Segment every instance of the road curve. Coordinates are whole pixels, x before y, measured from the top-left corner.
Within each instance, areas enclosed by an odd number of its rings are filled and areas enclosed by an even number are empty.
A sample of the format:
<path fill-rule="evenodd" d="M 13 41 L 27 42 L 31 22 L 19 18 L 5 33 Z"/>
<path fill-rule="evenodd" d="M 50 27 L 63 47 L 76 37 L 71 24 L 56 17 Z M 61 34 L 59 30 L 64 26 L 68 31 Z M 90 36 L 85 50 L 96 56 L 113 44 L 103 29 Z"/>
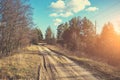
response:
<path fill-rule="evenodd" d="M 42 59 L 40 63 L 40 69 L 39 80 L 100 80 L 95 77 L 88 71 L 78 65 L 73 61 L 64 56 L 58 54 L 53 52 L 46 47 L 42 46 L 39 46 L 40 55 L 42 56 Z"/>

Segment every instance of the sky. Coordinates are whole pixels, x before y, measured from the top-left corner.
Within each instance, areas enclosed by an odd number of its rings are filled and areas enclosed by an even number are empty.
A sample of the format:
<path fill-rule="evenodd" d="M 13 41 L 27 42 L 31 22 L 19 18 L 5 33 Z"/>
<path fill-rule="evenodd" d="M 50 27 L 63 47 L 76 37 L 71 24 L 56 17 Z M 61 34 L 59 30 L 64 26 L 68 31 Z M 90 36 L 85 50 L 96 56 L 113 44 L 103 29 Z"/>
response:
<path fill-rule="evenodd" d="M 46 30 L 49 25 L 54 33 L 55 35 L 57 30 L 57 27 L 59 24 L 67 22 L 74 17 L 80 16 L 81 18 L 86 17 L 92 21 L 94 25 L 95 22 L 96 20 L 97 32 L 100 33 L 104 24 L 108 22 L 112 22 L 114 26 L 116 31 L 119 32 L 120 30 L 120 0 L 30 0 L 30 3 L 33 9 L 33 21 L 35 24 L 34 28 L 35 27 L 37 27 L 41 29 L 44 35 Z"/>

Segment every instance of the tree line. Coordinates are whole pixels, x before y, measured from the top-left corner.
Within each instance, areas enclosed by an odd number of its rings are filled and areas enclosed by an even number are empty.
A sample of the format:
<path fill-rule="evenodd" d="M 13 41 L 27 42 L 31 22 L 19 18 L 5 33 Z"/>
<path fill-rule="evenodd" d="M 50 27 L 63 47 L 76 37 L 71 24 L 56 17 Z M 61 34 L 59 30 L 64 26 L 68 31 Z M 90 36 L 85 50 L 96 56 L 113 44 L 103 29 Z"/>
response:
<path fill-rule="evenodd" d="M 109 22 L 105 24 L 104 25 L 100 34 L 97 33 L 96 28 L 96 23 L 94 24 L 88 19 L 86 17 L 82 18 L 78 17 L 73 17 L 69 22 L 63 23 L 59 25 L 58 25 L 57 29 L 57 33 L 56 38 L 54 35 L 52 31 L 50 26 L 46 29 L 45 38 L 44 40 L 42 36 L 42 40 L 45 42 L 49 44 L 58 44 L 62 46 L 62 47 L 67 49 L 71 51 L 73 51 L 73 53 L 72 55 L 78 56 L 80 57 L 85 55 L 97 58 L 102 60 L 110 64 L 115 66 L 119 64 L 120 56 L 119 58 L 120 52 L 120 34 L 117 33 L 114 29 L 114 28 L 113 24 Z M 42 34 L 41 32 L 38 34 Z"/>
<path fill-rule="evenodd" d="M 21 48 L 27 46 L 31 44 L 38 44 L 40 42 L 45 42 L 45 41 L 50 44 L 54 44 L 55 42 L 55 37 L 50 27 L 47 28 L 45 36 L 45 39 L 43 39 L 43 35 L 41 30 L 38 28 L 33 27 L 34 25 L 33 21 L 32 20 L 32 9 L 33 9 L 30 5 L 29 3 L 28 5 L 28 0 L 0 0 L 0 57 L 6 56 L 9 55 L 15 51 L 16 51 Z"/>
<path fill-rule="evenodd" d="M 45 41 L 49 44 L 58 44 L 67 49 L 71 51 L 73 51 L 73 53 L 72 55 L 78 56 L 80 57 L 85 55 L 97 58 L 102 60 L 103 61 L 107 62 L 108 64 L 115 65 L 119 65 L 120 56 L 120 34 L 117 33 L 114 29 L 113 23 L 109 22 L 105 24 L 104 25 L 100 34 L 97 33 L 96 28 L 96 23 L 94 24 L 88 19 L 86 17 L 82 18 L 78 17 L 73 17 L 69 22 L 63 23 L 59 25 L 58 24 L 57 31 L 57 37 L 55 38 L 52 31 L 50 27 L 47 28 L 45 35 Z"/>
<path fill-rule="evenodd" d="M 114 29 L 114 28 L 113 24 L 109 22 L 103 26 L 102 32 L 99 34 L 96 33 L 96 26 L 97 28 L 96 24 L 93 24 L 92 21 L 91 21 L 85 17 L 83 18 L 77 17 L 75 17 L 70 20 L 70 21 L 63 24 L 60 24 L 57 29 L 57 42 L 62 46 L 72 51 L 74 51 L 79 52 L 74 55 L 78 56 L 84 53 L 85 55 L 94 56 L 100 58 L 104 60 L 110 64 L 114 65 L 118 65 L 119 64 L 120 56 L 119 58 L 120 54 L 120 36 Z"/>
<path fill-rule="evenodd" d="M 31 27 L 33 26 L 32 15 L 32 8 L 27 2 L 27 0 L 0 0 L 0 57 L 3 56 L 9 55 L 11 53 L 16 50 L 20 48 L 28 45 L 32 43 L 35 43 L 42 39 L 41 31 L 39 29 Z"/>

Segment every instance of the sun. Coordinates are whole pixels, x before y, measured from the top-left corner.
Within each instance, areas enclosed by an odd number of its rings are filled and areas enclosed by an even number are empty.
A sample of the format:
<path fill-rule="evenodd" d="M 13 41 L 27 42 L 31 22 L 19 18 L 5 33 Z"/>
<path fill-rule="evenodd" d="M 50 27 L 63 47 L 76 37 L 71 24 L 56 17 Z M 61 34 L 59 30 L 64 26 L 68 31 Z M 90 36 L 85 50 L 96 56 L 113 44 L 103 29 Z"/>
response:
<path fill-rule="evenodd" d="M 115 30 L 119 35 L 120 33 L 120 16 L 118 16 L 114 18 L 110 21 L 113 23 Z"/>

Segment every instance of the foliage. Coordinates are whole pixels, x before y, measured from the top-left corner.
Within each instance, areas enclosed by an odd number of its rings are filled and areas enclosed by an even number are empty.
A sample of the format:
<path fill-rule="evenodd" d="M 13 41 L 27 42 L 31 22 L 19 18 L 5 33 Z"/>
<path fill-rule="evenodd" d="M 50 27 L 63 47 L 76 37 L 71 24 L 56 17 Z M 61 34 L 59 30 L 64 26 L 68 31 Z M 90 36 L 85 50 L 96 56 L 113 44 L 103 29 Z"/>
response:
<path fill-rule="evenodd" d="M 119 64 L 120 56 L 119 58 L 120 52 L 120 35 L 119 35 L 115 32 L 114 27 L 110 22 L 107 24 L 105 24 L 101 33 L 102 34 L 96 34 L 96 25 L 93 24 L 90 20 L 85 17 L 82 19 L 79 17 L 75 17 L 70 20 L 68 25 L 69 25 L 68 27 L 64 29 L 65 24 L 63 24 L 59 25 L 57 30 L 58 30 L 58 40 L 60 39 L 59 35 L 60 37 L 61 35 L 61 41 L 59 41 L 60 44 L 65 47 L 69 49 L 69 50 L 76 51 L 77 51 L 77 54 L 75 55 L 79 55 L 83 53 L 86 55 L 93 56 L 95 56 L 102 59 L 104 61 L 112 65 L 117 65 Z"/>
<path fill-rule="evenodd" d="M 93 38 L 94 38 L 96 34 L 95 33 L 95 28 L 91 21 L 86 18 L 86 17 L 82 19 L 79 18 L 81 17 L 74 17 L 76 18 L 72 18 L 69 22 L 69 27 L 66 29 L 60 32 L 64 33 L 62 35 L 62 37 L 64 42 L 70 50 L 81 50 L 79 49 L 84 50 L 88 48 L 92 46 L 90 45 L 93 40 Z M 58 28 L 62 28 L 64 26 L 58 26 Z M 59 33 L 59 30 L 58 31 Z"/>
<path fill-rule="evenodd" d="M 62 40 L 62 36 L 64 32 L 69 26 L 69 24 L 67 23 L 63 24 L 60 24 L 57 29 L 57 38 L 58 40 Z"/>
<path fill-rule="evenodd" d="M 54 35 L 50 27 L 48 27 L 46 31 L 45 37 L 45 41 L 49 44 L 55 44 L 56 42 L 55 36 Z"/>
<path fill-rule="evenodd" d="M 26 2 L 26 0 L 0 0 L 0 25 L 1 23 L 0 28 L 0 54 L 3 55 L 7 55 L 12 51 L 18 48 L 26 45 L 29 44 L 30 40 L 29 35 L 30 27 L 32 23 L 32 19 L 31 17 L 32 13 L 30 5 L 29 6 Z"/>
<path fill-rule="evenodd" d="M 41 41 L 43 40 L 43 35 L 40 29 L 36 28 L 30 28 L 33 26 L 32 17 L 32 9 L 30 5 L 28 3 L 27 5 L 27 0 L 0 0 L 0 17 L 1 15 L 0 20 L 0 56 L 4 56 L 9 55 L 12 51 L 16 50 L 21 47 L 24 47 L 32 43 L 36 44 Z"/>
<path fill-rule="evenodd" d="M 36 28 L 34 29 L 32 29 L 31 32 L 31 43 L 36 44 L 43 40 L 43 35 L 40 29 Z"/>
<path fill-rule="evenodd" d="M 120 36 L 116 33 L 112 24 L 113 23 L 108 22 L 110 23 L 104 25 L 102 32 L 100 36 L 97 41 L 98 44 L 99 42 L 99 45 L 97 45 L 98 55 L 106 59 L 108 63 L 112 64 L 113 65 L 117 65 L 119 63 L 120 57 L 119 58 L 120 52 Z"/>

